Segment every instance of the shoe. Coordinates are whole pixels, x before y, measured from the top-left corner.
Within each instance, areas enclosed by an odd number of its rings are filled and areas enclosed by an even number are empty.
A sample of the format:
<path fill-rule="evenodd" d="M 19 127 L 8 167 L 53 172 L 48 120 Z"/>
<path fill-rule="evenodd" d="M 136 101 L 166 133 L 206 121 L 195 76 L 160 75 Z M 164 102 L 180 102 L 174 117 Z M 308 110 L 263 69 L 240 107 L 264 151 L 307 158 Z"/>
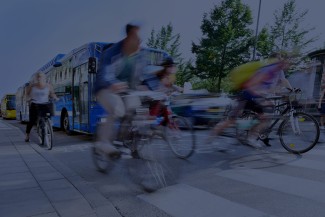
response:
<path fill-rule="evenodd" d="M 271 145 L 269 142 L 270 139 L 268 138 L 261 140 L 264 144 L 266 146 L 270 147 Z"/>
<path fill-rule="evenodd" d="M 135 159 L 140 159 L 140 158 L 139 154 L 137 150 L 131 152 L 131 156 Z"/>
<path fill-rule="evenodd" d="M 29 142 L 30 140 L 29 136 L 26 136 L 25 138 L 25 142 Z"/>
<path fill-rule="evenodd" d="M 248 141 L 248 145 L 252 147 L 258 149 L 260 149 L 264 146 L 259 142 L 260 141 L 254 138 L 249 138 Z"/>
<path fill-rule="evenodd" d="M 320 126 L 320 128 L 319 126 L 320 130 L 325 130 L 325 126 Z"/>
<path fill-rule="evenodd" d="M 100 142 L 96 142 L 95 144 L 95 148 L 100 151 L 106 153 L 109 157 L 113 158 L 117 158 L 120 157 L 121 154 L 119 150 L 114 147 L 114 146 L 109 143 Z"/>

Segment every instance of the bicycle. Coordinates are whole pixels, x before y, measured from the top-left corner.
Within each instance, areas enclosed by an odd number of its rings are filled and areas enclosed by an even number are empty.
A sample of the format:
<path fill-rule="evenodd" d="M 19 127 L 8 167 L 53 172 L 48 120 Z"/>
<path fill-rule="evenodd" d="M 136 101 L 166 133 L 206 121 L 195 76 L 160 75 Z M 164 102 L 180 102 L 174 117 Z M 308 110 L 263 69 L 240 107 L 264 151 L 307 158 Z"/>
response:
<path fill-rule="evenodd" d="M 187 118 L 179 116 L 172 112 L 171 105 L 171 97 L 169 96 L 164 100 L 156 101 L 153 106 L 152 104 L 150 110 L 150 115 L 158 118 L 157 124 L 161 127 L 163 137 L 167 142 L 172 151 L 178 158 L 185 159 L 189 158 L 193 154 L 195 150 L 196 142 L 193 126 Z"/>
<path fill-rule="evenodd" d="M 152 99 L 153 95 L 157 95 L 157 93 L 153 93 L 150 91 L 135 91 L 137 92 L 128 93 L 122 96 L 123 99 L 130 97 L 141 97 L 141 106 L 129 112 L 118 124 L 117 140 L 113 144 L 121 144 L 129 150 L 133 156 L 133 162 L 128 167 L 129 174 L 134 182 L 141 185 L 146 191 L 153 191 L 159 188 L 166 187 L 172 176 L 160 160 L 157 151 L 153 145 L 153 140 L 158 139 L 163 142 L 167 142 L 160 130 L 156 128 L 158 126 L 157 122 L 157 118 L 152 119 L 148 119 L 149 107 L 149 103 Z M 92 153 L 94 164 L 99 172 L 108 173 L 114 166 L 114 162 L 121 158 L 115 156 L 111 157 L 93 147 Z M 137 167 L 136 170 L 132 168 Z M 120 147 L 118 147 L 123 152 Z"/>
<path fill-rule="evenodd" d="M 36 128 L 39 141 L 39 145 L 45 147 L 43 146 L 47 147 L 48 150 L 51 150 L 53 146 L 53 130 L 52 126 L 51 115 L 49 111 L 49 106 L 53 105 L 50 103 L 48 104 L 38 104 L 37 107 L 38 113 L 37 126 Z"/>
<path fill-rule="evenodd" d="M 275 126 L 282 120 L 278 128 L 277 133 L 279 137 L 281 145 L 289 152 L 296 154 L 300 154 L 305 153 L 312 149 L 317 143 L 319 139 L 320 131 L 318 122 L 313 116 L 301 111 L 302 107 L 298 102 L 297 96 L 302 93 L 300 89 L 292 90 L 290 89 L 289 95 L 278 96 L 265 98 L 268 100 L 277 100 L 281 99 L 285 101 L 284 102 L 274 106 L 274 110 L 280 115 L 271 115 L 275 120 L 269 125 L 264 129 L 260 130 L 258 137 L 259 140 L 263 141 L 265 145 L 270 146 L 269 141 L 269 136 Z M 236 135 L 242 143 L 246 142 L 251 129 L 259 122 L 257 114 L 250 110 L 244 110 L 244 111 L 240 118 L 241 120 L 245 120 L 249 123 L 247 128 L 242 128 L 236 127 Z M 311 134 L 310 138 L 306 137 Z M 294 137 L 298 137 L 296 141 Z M 306 144 L 302 143 L 306 142 Z"/>

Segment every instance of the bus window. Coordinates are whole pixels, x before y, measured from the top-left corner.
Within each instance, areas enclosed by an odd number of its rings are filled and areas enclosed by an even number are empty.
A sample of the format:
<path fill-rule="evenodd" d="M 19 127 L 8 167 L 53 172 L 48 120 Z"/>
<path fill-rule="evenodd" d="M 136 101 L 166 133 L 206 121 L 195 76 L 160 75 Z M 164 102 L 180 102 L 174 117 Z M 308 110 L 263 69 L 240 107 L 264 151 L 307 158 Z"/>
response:
<path fill-rule="evenodd" d="M 16 96 L 11 94 L 8 94 L 4 96 L 1 101 L 1 112 L 3 117 L 5 118 L 16 119 Z"/>
<path fill-rule="evenodd" d="M 15 96 L 11 95 L 12 96 L 8 96 L 7 101 L 7 109 L 10 110 L 15 110 L 16 108 L 15 98 L 17 98 Z"/>

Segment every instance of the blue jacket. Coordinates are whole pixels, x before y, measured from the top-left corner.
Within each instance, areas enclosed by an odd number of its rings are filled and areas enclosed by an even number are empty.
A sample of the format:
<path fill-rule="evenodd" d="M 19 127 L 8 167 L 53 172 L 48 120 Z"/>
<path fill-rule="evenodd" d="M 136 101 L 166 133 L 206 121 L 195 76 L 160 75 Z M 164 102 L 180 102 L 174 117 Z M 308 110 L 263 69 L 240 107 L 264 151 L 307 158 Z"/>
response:
<path fill-rule="evenodd" d="M 136 54 L 130 57 L 123 56 L 122 52 L 122 48 L 123 40 L 122 40 L 106 50 L 102 53 L 101 58 L 99 62 L 99 67 L 98 71 L 96 75 L 95 89 L 95 93 L 110 86 L 115 83 L 122 82 L 127 82 L 130 88 L 133 89 L 139 84 L 141 83 L 142 78 L 141 78 L 145 68 L 146 64 L 144 52 L 141 50 Z"/>

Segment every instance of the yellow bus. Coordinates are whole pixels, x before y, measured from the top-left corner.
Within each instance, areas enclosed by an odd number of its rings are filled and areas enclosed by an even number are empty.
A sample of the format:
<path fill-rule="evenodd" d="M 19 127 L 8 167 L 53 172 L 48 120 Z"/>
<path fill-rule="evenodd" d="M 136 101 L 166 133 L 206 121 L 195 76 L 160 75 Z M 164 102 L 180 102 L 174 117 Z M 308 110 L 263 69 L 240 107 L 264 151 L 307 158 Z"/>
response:
<path fill-rule="evenodd" d="M 3 118 L 6 119 L 16 119 L 16 104 L 15 99 L 17 97 L 13 94 L 6 94 L 1 100 L 1 113 Z"/>

